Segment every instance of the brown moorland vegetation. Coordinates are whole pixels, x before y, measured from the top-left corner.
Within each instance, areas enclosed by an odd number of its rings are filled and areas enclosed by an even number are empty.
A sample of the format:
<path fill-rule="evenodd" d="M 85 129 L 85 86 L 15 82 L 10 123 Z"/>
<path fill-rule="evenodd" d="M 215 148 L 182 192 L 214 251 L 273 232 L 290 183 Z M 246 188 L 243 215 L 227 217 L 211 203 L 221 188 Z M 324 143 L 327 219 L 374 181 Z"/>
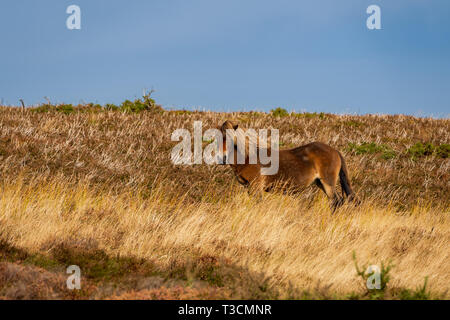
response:
<path fill-rule="evenodd" d="M 449 184 L 450 120 L 407 116 L 370 115 L 360 116 L 307 113 L 288 113 L 279 108 L 271 113 L 254 112 L 228 113 L 177 111 L 165 111 L 154 104 L 147 108 L 145 102 L 137 105 L 129 101 L 124 108 L 93 106 L 45 106 L 24 110 L 8 107 L 0 107 L 0 297 L 7 299 L 273 299 L 385 298 L 391 299 L 447 298 L 450 281 L 450 209 Z M 230 169 L 224 166 L 174 166 L 170 160 L 170 153 L 175 144 L 170 138 L 174 129 L 185 128 L 192 132 L 194 120 L 202 120 L 204 130 L 219 125 L 226 119 L 232 120 L 245 128 L 279 128 L 281 148 L 294 147 L 314 141 L 322 141 L 340 150 L 345 156 L 354 188 L 363 203 L 359 207 L 345 206 L 332 215 L 326 198 L 315 188 L 309 188 L 299 195 L 265 194 L 262 199 L 251 195 L 235 181 Z M 384 290 L 370 293 L 364 286 L 364 277 L 356 274 L 353 251 L 360 264 L 390 265 L 389 282 Z M 66 266 L 79 265 L 82 271 L 82 290 L 69 291 L 65 286 Z"/>

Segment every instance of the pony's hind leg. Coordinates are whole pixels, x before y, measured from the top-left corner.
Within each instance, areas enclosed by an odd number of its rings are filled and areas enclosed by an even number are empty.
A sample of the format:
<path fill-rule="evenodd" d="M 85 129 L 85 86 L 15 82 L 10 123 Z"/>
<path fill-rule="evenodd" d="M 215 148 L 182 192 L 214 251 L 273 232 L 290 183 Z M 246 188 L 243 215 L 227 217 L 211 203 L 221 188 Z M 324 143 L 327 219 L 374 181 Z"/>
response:
<path fill-rule="evenodd" d="M 325 193 L 326 193 L 324 188 L 319 178 L 318 178 L 314 180 L 314 184 L 321 190 Z M 314 200 L 314 197 L 311 197 L 310 202 L 309 200 L 308 208 L 311 208 L 312 205 Z"/>
<path fill-rule="evenodd" d="M 324 192 L 331 201 L 331 207 L 333 211 L 333 212 L 339 207 L 343 204 L 344 199 L 340 196 L 338 194 L 336 191 L 335 185 L 333 185 L 329 184 L 321 179 L 316 179 L 315 181 L 317 186 Z"/>
<path fill-rule="evenodd" d="M 326 192 L 322 183 L 320 179 L 318 178 L 314 181 L 318 188 L 321 189 L 325 194 Z"/>

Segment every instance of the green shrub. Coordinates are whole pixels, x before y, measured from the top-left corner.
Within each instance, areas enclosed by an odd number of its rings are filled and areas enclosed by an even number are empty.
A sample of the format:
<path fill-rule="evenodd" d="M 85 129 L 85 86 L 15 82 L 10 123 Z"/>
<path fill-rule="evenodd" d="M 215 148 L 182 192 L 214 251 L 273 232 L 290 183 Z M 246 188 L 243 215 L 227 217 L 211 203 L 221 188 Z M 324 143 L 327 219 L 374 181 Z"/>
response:
<path fill-rule="evenodd" d="M 75 111 L 75 109 L 72 104 L 65 104 L 54 106 L 55 105 L 45 104 L 38 107 L 34 108 L 31 109 L 31 111 L 39 113 L 43 113 L 55 111 L 64 113 L 65 114 L 69 114 Z"/>
<path fill-rule="evenodd" d="M 75 110 L 72 104 L 63 104 L 56 107 L 56 111 L 61 112 L 65 114 L 69 114 L 74 112 Z"/>
<path fill-rule="evenodd" d="M 156 104 L 154 99 L 151 98 L 151 93 L 152 95 L 153 91 L 148 92 L 150 93 L 145 93 L 142 98 L 143 99 L 137 99 L 133 101 L 127 100 L 122 103 L 119 109 L 123 112 L 135 113 L 137 112 L 148 111 L 157 112 L 159 113 L 164 112 L 164 109 L 160 106 Z"/>
<path fill-rule="evenodd" d="M 289 116 L 289 114 L 287 110 L 279 107 L 275 109 L 273 109 L 271 110 L 271 114 L 275 117 L 284 117 Z"/>
<path fill-rule="evenodd" d="M 161 106 L 156 104 L 155 100 L 151 98 L 152 91 L 148 92 L 150 93 L 145 93 L 141 99 L 137 99 L 133 101 L 125 100 L 119 107 L 114 104 L 106 104 L 105 107 L 99 104 L 90 103 L 82 105 L 79 105 L 75 107 L 71 104 L 53 105 L 49 103 L 41 105 L 35 108 L 30 108 L 31 111 L 39 113 L 52 112 L 61 112 L 65 114 L 69 114 L 75 112 L 100 112 L 104 110 L 111 111 L 119 111 L 131 113 L 135 113 L 143 111 L 148 111 L 161 113 L 165 111 Z"/>
<path fill-rule="evenodd" d="M 397 154 L 396 153 L 394 150 L 390 149 L 385 149 L 382 153 L 381 157 L 386 160 L 393 159 L 395 158 Z"/>
<path fill-rule="evenodd" d="M 364 124 L 358 121 L 351 120 L 349 121 L 345 121 L 344 124 L 345 126 L 354 127 L 360 127 L 364 126 Z"/>
<path fill-rule="evenodd" d="M 423 144 L 419 142 L 409 148 L 407 151 L 413 158 L 431 155 L 434 153 L 435 146 L 431 143 L 427 143 Z"/>
<path fill-rule="evenodd" d="M 170 111 L 173 113 L 177 115 L 188 115 L 193 114 L 193 112 L 189 110 L 173 110 L 175 111 Z"/>
<path fill-rule="evenodd" d="M 296 117 L 303 118 L 310 118 L 308 119 L 314 118 L 325 119 L 326 117 L 325 113 L 321 112 L 319 113 L 315 112 L 313 113 L 305 112 L 303 113 L 294 113 L 292 114 Z"/>
<path fill-rule="evenodd" d="M 437 146 L 436 146 L 429 142 L 425 143 L 418 142 L 407 150 L 407 153 L 414 159 L 425 156 L 429 156 L 433 155 L 440 158 L 448 158 L 450 155 L 450 145 L 448 144 L 444 144 Z"/>
<path fill-rule="evenodd" d="M 133 102 L 127 99 L 120 105 L 120 110 L 124 112 L 138 112 L 146 110 L 148 108 L 138 99 Z"/>
<path fill-rule="evenodd" d="M 443 144 L 439 146 L 435 149 L 435 155 L 441 158 L 449 158 L 450 156 L 450 144 Z"/>
<path fill-rule="evenodd" d="M 397 153 L 388 146 L 383 144 L 379 145 L 375 144 L 377 143 L 371 142 L 373 143 L 363 143 L 359 145 L 358 145 L 354 143 L 349 143 L 348 151 L 352 152 L 357 155 L 370 154 L 376 154 L 381 153 L 381 158 L 385 159 L 386 160 L 392 159 L 396 157 Z"/>
<path fill-rule="evenodd" d="M 106 104 L 105 107 L 106 110 L 111 111 L 115 111 L 119 110 L 119 107 L 117 105 L 113 104 Z"/>
<path fill-rule="evenodd" d="M 382 148 L 374 143 L 373 142 L 371 143 L 363 143 L 359 145 L 353 143 L 349 143 L 349 147 L 350 151 L 353 151 L 356 155 L 360 155 L 368 153 L 372 153 L 370 154 L 381 152 L 382 150 Z"/>
<path fill-rule="evenodd" d="M 29 109 L 34 112 L 41 113 L 50 112 L 48 111 L 56 110 L 56 108 L 52 105 L 48 104 L 44 104 L 37 107 Z"/>

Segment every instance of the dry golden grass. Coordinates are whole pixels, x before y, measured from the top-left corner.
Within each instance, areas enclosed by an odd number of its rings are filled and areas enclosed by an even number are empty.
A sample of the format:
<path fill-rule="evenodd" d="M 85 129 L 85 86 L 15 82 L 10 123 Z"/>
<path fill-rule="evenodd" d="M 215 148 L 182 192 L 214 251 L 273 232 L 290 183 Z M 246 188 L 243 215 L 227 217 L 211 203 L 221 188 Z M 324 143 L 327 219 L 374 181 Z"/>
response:
<path fill-rule="evenodd" d="M 36 264 L 54 272 L 63 272 L 62 267 L 72 263 L 88 269 L 86 282 L 97 288 L 87 291 L 84 298 L 302 298 L 305 290 L 318 297 L 341 298 L 353 292 L 363 294 L 362 281 L 357 278 L 351 254 L 355 251 L 361 263 L 379 264 L 392 260 L 395 266 L 391 272 L 390 288 L 417 288 L 428 276 L 428 288 L 434 296 L 447 297 L 450 284 L 450 260 L 449 159 L 430 156 L 414 160 L 406 154 L 406 149 L 417 142 L 431 142 L 437 145 L 449 143 L 450 121 L 399 116 L 293 116 L 277 118 L 261 113 L 194 113 L 176 112 L 129 114 L 114 112 L 39 113 L 3 108 L 0 112 L 0 170 L 2 177 L 0 189 L 0 240 L 31 255 L 42 256 L 39 263 L 27 256 L 19 259 L 10 249 L 4 250 L 4 261 Z M 192 129 L 193 120 L 203 120 L 204 129 L 218 125 L 225 119 L 232 119 L 252 128 L 278 127 L 284 146 L 299 145 L 316 140 L 328 143 L 343 151 L 347 160 L 353 184 L 363 203 L 357 208 L 345 206 L 332 215 L 327 200 L 312 188 L 297 196 L 265 194 L 263 199 L 252 197 L 235 182 L 229 169 L 204 165 L 176 167 L 170 163 L 171 132 L 178 128 Z M 92 257 L 123 257 L 133 259 L 131 272 L 117 269 L 94 273 L 95 262 L 82 260 L 83 252 L 96 252 Z M 394 158 L 385 160 L 376 154 L 356 155 L 348 151 L 348 143 L 383 142 L 398 153 Z M 138 285 L 150 277 L 163 277 L 159 284 Z M 15 285 L 0 283 L 0 296 L 8 297 L 4 290 Z M 121 288 L 111 289 L 107 283 L 121 283 Z M 58 263 L 41 263 L 45 257 Z M 134 275 L 139 277 L 131 282 L 128 278 Z M 60 298 L 74 297 L 61 294 Z"/>

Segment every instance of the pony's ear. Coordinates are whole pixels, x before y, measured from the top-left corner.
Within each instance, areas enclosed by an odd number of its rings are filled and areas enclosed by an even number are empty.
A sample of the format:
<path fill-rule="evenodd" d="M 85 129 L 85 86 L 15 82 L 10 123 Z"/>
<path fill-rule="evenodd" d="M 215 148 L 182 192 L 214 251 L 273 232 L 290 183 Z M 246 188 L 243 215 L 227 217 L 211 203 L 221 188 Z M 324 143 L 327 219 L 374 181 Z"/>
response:
<path fill-rule="evenodd" d="M 227 121 L 224 122 L 221 128 L 222 133 L 223 132 L 226 132 L 227 129 L 232 129 L 234 128 L 233 123 L 227 120 Z"/>

